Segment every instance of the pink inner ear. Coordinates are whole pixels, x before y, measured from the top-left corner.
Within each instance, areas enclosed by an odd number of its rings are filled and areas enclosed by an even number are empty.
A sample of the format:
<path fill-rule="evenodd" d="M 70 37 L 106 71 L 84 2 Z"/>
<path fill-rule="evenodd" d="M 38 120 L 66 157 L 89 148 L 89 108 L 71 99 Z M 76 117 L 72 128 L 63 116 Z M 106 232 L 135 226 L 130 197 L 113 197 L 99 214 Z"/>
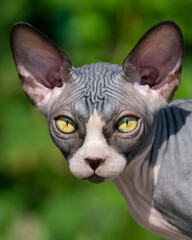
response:
<path fill-rule="evenodd" d="M 150 67 L 142 67 L 140 70 L 140 75 L 141 79 L 140 80 L 140 84 L 143 85 L 147 84 L 148 85 L 152 88 L 154 85 L 158 84 L 157 80 L 159 75 L 158 71 L 154 68 Z"/>
<path fill-rule="evenodd" d="M 29 69 L 33 71 L 33 73 L 32 73 L 36 80 L 38 82 L 47 88 L 52 89 L 55 87 L 61 87 L 63 86 L 63 82 L 60 76 L 60 69 L 56 68 L 49 68 L 48 70 L 43 68 L 39 69 L 37 73 L 37 68 L 39 68 L 35 65 L 31 65 L 31 69 Z"/>
<path fill-rule="evenodd" d="M 38 81 L 46 87 L 52 89 L 55 87 L 62 87 L 63 85 L 63 83 L 60 76 L 59 70 L 59 68 L 57 73 L 55 69 L 54 69 L 49 73 L 48 73 L 45 79 L 47 80 L 45 81 Z"/>
<path fill-rule="evenodd" d="M 11 46 L 13 53 L 14 58 L 19 75 L 20 76 L 23 89 L 30 100 L 40 111 L 46 113 L 46 108 L 53 100 L 56 97 L 62 92 L 62 88 L 68 79 L 68 75 L 72 68 L 70 60 L 67 57 L 56 45 L 43 34 L 39 31 L 30 25 L 25 23 L 17 23 L 13 28 L 11 32 Z"/>
<path fill-rule="evenodd" d="M 54 76 L 51 77 L 51 80 L 48 76 L 48 81 L 51 83 L 53 83 L 52 88 L 55 87 L 62 87 L 63 85 L 62 79 L 61 79 L 59 71 L 55 73 Z"/>
<path fill-rule="evenodd" d="M 174 23 L 169 21 L 165 21 L 158 24 L 151 28 L 140 40 L 136 45 L 128 56 L 123 63 L 123 70 L 125 74 L 129 76 L 128 80 L 132 82 L 135 86 L 140 85 L 148 85 L 148 87 L 141 88 L 147 95 L 149 92 L 149 88 L 153 89 L 152 94 L 156 90 L 157 95 L 161 96 L 164 100 L 168 102 L 179 85 L 180 81 L 181 67 L 182 63 L 183 43 L 182 34 L 178 26 Z"/>
<path fill-rule="evenodd" d="M 41 84 L 45 87 L 51 89 L 55 87 L 62 87 L 64 79 L 61 76 L 60 72 L 63 61 L 67 62 L 69 64 L 67 65 L 70 69 L 70 61 L 49 39 L 32 27 L 28 25 L 20 25 L 15 28 L 13 35 L 13 48 L 14 56 L 18 71 L 22 69 L 23 72 L 19 72 L 21 76 L 27 77 L 29 75 L 33 77 L 36 82 Z M 25 73 L 25 75 L 22 74 Z"/>
<path fill-rule="evenodd" d="M 151 46 L 149 46 L 146 50 L 144 45 L 144 47 L 141 51 L 138 56 L 138 64 L 137 62 L 140 72 L 140 84 L 143 85 L 147 84 L 148 85 L 152 88 L 156 88 L 156 86 L 163 82 L 171 71 L 173 70 L 177 61 L 177 56 L 174 56 L 173 52 L 171 51 L 174 50 L 167 47 L 167 46 L 163 44 L 159 44 L 158 48 L 156 44 L 155 44 Z"/>
<path fill-rule="evenodd" d="M 48 88 L 52 89 L 55 87 L 62 87 L 63 83 L 60 74 L 61 60 L 51 55 L 45 51 L 37 49 L 33 49 L 28 57 L 27 61 L 26 62 L 26 67 L 31 74 L 35 76 L 37 82 L 38 82 Z"/>

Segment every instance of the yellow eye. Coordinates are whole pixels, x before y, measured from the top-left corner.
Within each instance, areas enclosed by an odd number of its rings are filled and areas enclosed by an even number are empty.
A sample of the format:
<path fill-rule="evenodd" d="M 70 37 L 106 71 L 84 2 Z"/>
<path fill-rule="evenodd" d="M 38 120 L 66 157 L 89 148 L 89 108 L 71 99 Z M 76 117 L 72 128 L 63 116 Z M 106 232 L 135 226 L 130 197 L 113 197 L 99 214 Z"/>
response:
<path fill-rule="evenodd" d="M 68 118 L 64 117 L 60 117 L 56 119 L 56 125 L 58 129 L 62 132 L 66 134 L 74 133 L 77 129 L 76 125 L 73 121 Z"/>
<path fill-rule="evenodd" d="M 134 117 L 125 117 L 121 119 L 117 122 L 116 128 L 119 132 L 126 133 L 130 132 L 136 128 L 138 123 L 138 119 Z"/>

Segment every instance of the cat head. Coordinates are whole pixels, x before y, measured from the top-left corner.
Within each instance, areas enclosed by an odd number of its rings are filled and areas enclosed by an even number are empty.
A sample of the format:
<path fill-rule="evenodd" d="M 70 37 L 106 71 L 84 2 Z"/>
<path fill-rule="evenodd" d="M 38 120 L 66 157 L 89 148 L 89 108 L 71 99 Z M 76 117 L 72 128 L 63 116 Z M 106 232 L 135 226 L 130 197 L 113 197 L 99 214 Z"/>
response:
<path fill-rule="evenodd" d="M 164 21 L 154 26 L 144 35 L 126 58 L 121 66 L 113 64 L 99 62 L 77 68 L 73 67 L 68 57 L 48 38 L 29 24 L 23 23 L 16 23 L 11 32 L 11 47 L 16 65 L 21 81 L 22 87 L 27 96 L 34 106 L 46 116 L 53 141 L 59 148 L 67 160 L 70 171 L 78 178 L 88 179 L 94 182 L 101 182 L 107 179 L 114 179 L 120 175 L 132 159 L 145 148 L 148 142 L 159 111 L 167 105 L 180 83 L 183 46 L 182 34 L 179 28 L 174 22 Z"/>

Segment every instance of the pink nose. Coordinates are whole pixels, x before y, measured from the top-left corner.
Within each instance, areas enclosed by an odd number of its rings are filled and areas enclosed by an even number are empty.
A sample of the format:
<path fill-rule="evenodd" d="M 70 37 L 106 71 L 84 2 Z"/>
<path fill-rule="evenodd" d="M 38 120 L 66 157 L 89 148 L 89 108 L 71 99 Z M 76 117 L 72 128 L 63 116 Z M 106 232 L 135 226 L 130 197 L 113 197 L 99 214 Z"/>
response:
<path fill-rule="evenodd" d="M 94 158 L 86 158 L 85 161 L 89 163 L 90 167 L 95 171 L 104 160 L 105 159 L 97 158 L 92 159 Z"/>

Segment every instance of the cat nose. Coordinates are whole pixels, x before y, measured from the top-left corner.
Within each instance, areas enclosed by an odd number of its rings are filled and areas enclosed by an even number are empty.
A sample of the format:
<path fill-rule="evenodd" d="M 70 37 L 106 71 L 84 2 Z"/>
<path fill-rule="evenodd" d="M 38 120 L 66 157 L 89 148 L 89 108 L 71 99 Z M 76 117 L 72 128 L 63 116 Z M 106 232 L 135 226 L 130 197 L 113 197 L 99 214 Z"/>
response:
<path fill-rule="evenodd" d="M 99 158 L 93 158 L 95 159 L 91 158 L 87 158 L 85 159 L 87 163 L 88 162 L 91 168 L 95 171 L 104 160 L 105 159 Z"/>

